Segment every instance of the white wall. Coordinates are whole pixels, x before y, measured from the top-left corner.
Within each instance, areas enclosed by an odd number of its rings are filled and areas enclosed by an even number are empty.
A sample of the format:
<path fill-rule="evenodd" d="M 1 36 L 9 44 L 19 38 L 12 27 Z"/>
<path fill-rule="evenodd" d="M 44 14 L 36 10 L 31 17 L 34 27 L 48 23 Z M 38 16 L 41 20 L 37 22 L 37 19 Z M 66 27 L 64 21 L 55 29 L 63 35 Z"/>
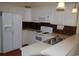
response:
<path fill-rule="evenodd" d="M 79 18 L 78 20 L 77 23 L 78 21 L 77 25 L 77 29 L 76 33 L 79 33 Z"/>
<path fill-rule="evenodd" d="M 78 16 L 77 23 L 77 29 L 76 33 L 78 33 L 79 35 L 79 12 L 78 14 L 77 18 Z M 79 10 L 79 6 L 78 5 L 78 10 L 79 11 Z"/>
<path fill-rule="evenodd" d="M 1 51 L 1 19 L 2 17 L 0 15 L 0 53 Z"/>
<path fill-rule="evenodd" d="M 65 11 L 56 11 L 57 3 L 47 2 L 49 3 L 44 2 L 40 2 L 38 3 L 33 3 L 32 6 L 32 20 L 35 21 L 39 22 L 39 20 L 40 22 L 39 17 L 44 16 L 49 16 L 48 21 L 49 22 L 53 24 L 65 25 L 72 26 L 76 26 L 76 14 L 72 14 L 71 11 L 73 7 L 73 4 L 71 3 L 66 3 L 66 6 Z"/>

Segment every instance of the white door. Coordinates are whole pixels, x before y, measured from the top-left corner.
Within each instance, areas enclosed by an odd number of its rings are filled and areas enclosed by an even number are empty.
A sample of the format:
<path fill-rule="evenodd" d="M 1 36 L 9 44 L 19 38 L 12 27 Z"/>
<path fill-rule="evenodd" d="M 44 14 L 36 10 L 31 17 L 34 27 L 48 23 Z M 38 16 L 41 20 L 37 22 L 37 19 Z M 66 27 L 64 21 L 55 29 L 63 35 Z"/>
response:
<path fill-rule="evenodd" d="M 13 41 L 13 37 L 11 36 L 13 36 L 12 27 L 13 27 L 12 22 L 12 14 L 10 13 L 4 13 L 2 14 L 2 18 L 3 22 L 2 20 L 3 24 L 3 52 L 7 52 L 13 50 L 13 44 L 12 46 L 13 42 L 12 39 Z"/>
<path fill-rule="evenodd" d="M 20 15 L 14 14 L 13 15 L 13 31 L 14 29 L 13 36 L 13 48 L 16 49 L 21 47 L 22 45 L 22 34 L 21 36 L 22 32 L 22 19 Z"/>

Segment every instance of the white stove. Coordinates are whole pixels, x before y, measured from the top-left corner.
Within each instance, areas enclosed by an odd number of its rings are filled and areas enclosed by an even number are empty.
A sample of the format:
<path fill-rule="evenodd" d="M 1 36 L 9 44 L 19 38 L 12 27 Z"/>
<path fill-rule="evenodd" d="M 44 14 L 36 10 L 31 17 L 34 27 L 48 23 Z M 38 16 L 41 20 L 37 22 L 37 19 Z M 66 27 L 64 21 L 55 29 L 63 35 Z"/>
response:
<path fill-rule="evenodd" d="M 53 32 L 53 28 L 51 27 L 41 26 L 41 27 L 40 31 L 36 31 L 36 36 L 35 37 L 37 41 L 43 41 L 56 37 L 50 34 Z"/>
<path fill-rule="evenodd" d="M 50 39 L 56 37 L 51 35 L 51 34 L 37 34 L 36 36 L 36 40 L 43 41 Z"/>

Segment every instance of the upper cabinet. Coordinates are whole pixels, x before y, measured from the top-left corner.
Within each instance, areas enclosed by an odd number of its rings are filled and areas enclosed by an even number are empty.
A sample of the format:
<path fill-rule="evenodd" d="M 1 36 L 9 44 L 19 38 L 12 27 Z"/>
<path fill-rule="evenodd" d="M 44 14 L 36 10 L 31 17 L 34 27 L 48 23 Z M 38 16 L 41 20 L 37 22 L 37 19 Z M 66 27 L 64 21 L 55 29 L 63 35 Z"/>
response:
<path fill-rule="evenodd" d="M 53 19 L 51 21 L 52 25 L 53 24 L 63 25 L 64 17 L 64 12 L 60 11 L 56 11 L 56 9 L 53 13 Z"/>
<path fill-rule="evenodd" d="M 51 11 L 50 7 L 45 7 L 47 6 L 44 7 L 40 6 L 42 7 L 37 7 L 37 6 L 33 8 L 32 9 L 32 18 L 34 22 L 49 22 L 50 14 L 50 9 Z"/>
<path fill-rule="evenodd" d="M 76 14 L 72 14 L 72 10 L 74 6 L 73 6 L 72 2 L 71 4 L 69 3 L 65 3 L 65 10 L 63 11 L 56 11 L 57 4 L 55 3 L 39 3 L 37 4 L 38 3 L 34 4 L 34 6 L 32 8 L 32 18 L 34 22 L 48 22 L 52 24 L 62 25 L 69 26 L 76 26 L 77 19 L 77 15 Z"/>
<path fill-rule="evenodd" d="M 76 26 L 77 16 L 77 14 L 73 14 L 72 12 L 73 6 L 71 4 L 70 6 L 66 6 L 64 13 L 64 16 L 63 25 Z"/>
<path fill-rule="evenodd" d="M 23 11 L 23 20 L 24 22 L 28 22 L 32 21 L 32 9 L 30 8 L 24 8 Z"/>
<path fill-rule="evenodd" d="M 54 10 L 53 8 L 53 14 L 52 12 L 53 16 L 53 19 L 51 21 L 52 24 L 64 25 L 69 26 L 76 26 L 77 16 L 77 14 L 72 14 L 72 12 L 73 6 L 71 5 L 67 5 L 66 4 L 65 9 L 64 11 L 56 11 L 56 7 Z"/>

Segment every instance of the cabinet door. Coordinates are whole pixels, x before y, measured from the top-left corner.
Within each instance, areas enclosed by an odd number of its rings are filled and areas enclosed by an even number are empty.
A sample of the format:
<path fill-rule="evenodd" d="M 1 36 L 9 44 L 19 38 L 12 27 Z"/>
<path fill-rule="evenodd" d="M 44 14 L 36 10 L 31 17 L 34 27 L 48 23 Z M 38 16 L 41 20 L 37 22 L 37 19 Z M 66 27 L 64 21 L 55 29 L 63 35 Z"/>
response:
<path fill-rule="evenodd" d="M 12 46 L 13 42 L 13 37 L 12 26 L 13 28 L 12 21 L 12 14 L 8 13 L 3 13 L 2 16 L 3 28 L 3 52 L 7 52 L 13 50 L 13 44 Z"/>
<path fill-rule="evenodd" d="M 35 31 L 29 31 L 29 36 L 30 34 L 29 40 L 30 38 L 29 43 L 29 44 L 33 44 L 34 43 L 39 42 L 39 40 L 36 40 L 36 37 L 37 35 Z"/>
<path fill-rule="evenodd" d="M 32 36 L 29 35 L 29 31 L 27 30 L 23 30 L 22 33 L 22 45 L 27 44 L 29 44 L 30 39 L 28 38 Z"/>
<path fill-rule="evenodd" d="M 23 46 L 25 44 L 32 44 L 37 42 L 36 38 L 35 40 L 36 33 L 35 35 L 35 31 L 27 30 L 23 30 L 23 34 L 22 39 L 23 41 L 22 42 Z"/>
<path fill-rule="evenodd" d="M 68 6 L 65 8 L 64 15 L 64 19 L 63 24 L 69 26 L 76 26 L 76 23 L 77 19 L 76 21 L 77 15 L 78 14 L 72 14 L 72 11 L 73 7 L 72 6 Z"/>
<path fill-rule="evenodd" d="M 53 20 L 52 23 L 55 24 L 59 25 L 63 25 L 64 16 L 64 12 L 62 11 L 56 11 L 56 9 L 53 16 Z"/>
<path fill-rule="evenodd" d="M 76 26 L 76 21 L 77 15 L 76 14 L 72 14 L 72 12 L 73 6 L 71 5 L 66 5 L 66 7 L 64 11 L 56 11 L 56 8 L 53 13 L 53 18 L 52 16 L 53 19 L 51 23 L 54 24 L 62 25 L 71 26 Z"/>
<path fill-rule="evenodd" d="M 21 37 L 22 31 L 22 19 L 20 15 L 13 14 L 13 32 L 14 30 L 13 35 L 13 48 L 16 49 L 20 48 L 22 45 L 22 35 Z"/>
<path fill-rule="evenodd" d="M 29 31 L 29 37 L 30 35 L 29 40 L 29 44 L 31 44 L 36 43 L 35 38 L 35 36 L 34 31 Z"/>
<path fill-rule="evenodd" d="M 24 10 L 23 21 L 32 21 L 32 15 L 31 12 L 32 14 L 31 10 L 32 12 L 31 8 L 24 8 Z"/>

